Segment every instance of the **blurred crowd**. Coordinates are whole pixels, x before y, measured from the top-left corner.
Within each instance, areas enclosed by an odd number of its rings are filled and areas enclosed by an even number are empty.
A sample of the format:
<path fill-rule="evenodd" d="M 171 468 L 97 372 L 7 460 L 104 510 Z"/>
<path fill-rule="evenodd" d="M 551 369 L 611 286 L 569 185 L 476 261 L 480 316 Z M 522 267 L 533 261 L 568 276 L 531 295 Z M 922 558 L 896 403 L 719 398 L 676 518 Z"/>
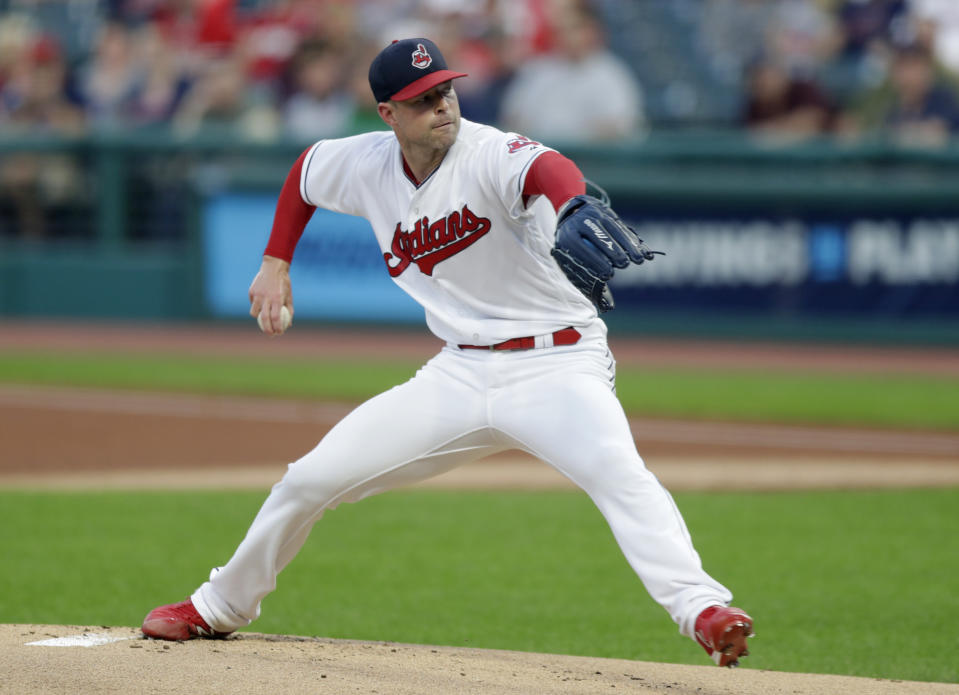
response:
<path fill-rule="evenodd" d="M 959 0 L 0 0 L 0 133 L 28 131 L 72 134 L 101 130 L 161 128 L 189 134 L 206 130 L 264 140 L 287 137 L 309 140 L 381 127 L 366 79 L 370 58 L 393 38 L 416 35 L 435 37 L 451 65 L 471 75 L 457 83 L 464 117 L 549 140 L 612 140 L 635 137 L 651 129 L 686 125 L 736 127 L 769 136 L 854 135 L 882 132 L 912 143 L 942 143 L 959 125 L 955 94 L 959 67 Z M 687 13 L 692 40 L 665 49 L 684 53 L 671 59 L 700 64 L 715 77 L 714 87 L 735 91 L 735 112 L 710 123 L 657 122 L 644 109 L 644 67 L 661 56 L 625 55 L 610 48 L 629 41 L 629 17 L 655 16 L 648 8 Z"/>
<path fill-rule="evenodd" d="M 0 15 L 0 128 L 5 131 L 25 130 L 70 133 L 99 130 L 169 128 L 184 134 L 207 130 L 264 140 L 285 136 L 307 140 L 382 127 L 366 79 L 371 58 L 392 39 L 420 35 L 436 38 L 450 64 L 471 75 L 457 85 L 465 118 L 506 124 L 563 138 L 613 138 L 629 136 L 641 127 L 642 109 L 639 83 L 627 64 L 605 49 L 603 14 L 588 2 L 573 0 L 240 0 L 11 0 Z"/>
<path fill-rule="evenodd" d="M 945 143 L 959 127 L 959 3 L 954 0 L 708 0 L 708 15 L 704 17 L 702 39 L 726 65 L 742 76 L 742 106 L 740 124 L 754 133 L 776 137 L 797 138 L 820 135 L 843 137 L 879 136 L 908 146 L 935 146 Z"/>

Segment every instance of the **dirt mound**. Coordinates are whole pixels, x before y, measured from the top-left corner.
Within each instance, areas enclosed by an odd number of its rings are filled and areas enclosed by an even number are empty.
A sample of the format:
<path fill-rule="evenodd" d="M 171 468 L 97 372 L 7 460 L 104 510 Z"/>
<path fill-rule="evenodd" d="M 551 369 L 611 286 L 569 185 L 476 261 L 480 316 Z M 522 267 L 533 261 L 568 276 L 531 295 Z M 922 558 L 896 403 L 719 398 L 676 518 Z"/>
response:
<path fill-rule="evenodd" d="M 836 676 L 652 663 L 634 661 L 492 650 L 240 633 L 225 641 L 197 640 L 181 644 L 144 640 L 134 628 L 33 625 L 0 625 L 0 692 L 27 695 L 38 693 L 191 693 L 195 695 L 263 693 L 382 693 L 392 695 L 436 693 L 571 695 L 614 692 L 714 695 L 819 695 L 826 692 L 853 695 L 959 695 L 959 685 L 894 681 Z"/>

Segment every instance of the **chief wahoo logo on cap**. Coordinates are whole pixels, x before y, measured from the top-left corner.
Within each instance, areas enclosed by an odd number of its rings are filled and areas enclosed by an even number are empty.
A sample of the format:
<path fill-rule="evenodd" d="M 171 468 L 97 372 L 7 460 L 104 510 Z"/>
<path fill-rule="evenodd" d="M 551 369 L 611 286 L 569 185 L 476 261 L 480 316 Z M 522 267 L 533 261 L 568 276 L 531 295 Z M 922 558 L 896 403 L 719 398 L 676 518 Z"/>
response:
<path fill-rule="evenodd" d="M 412 54 L 412 65 L 417 68 L 422 69 L 428 68 L 432 62 L 432 58 L 423 44 L 419 43 L 416 50 Z"/>

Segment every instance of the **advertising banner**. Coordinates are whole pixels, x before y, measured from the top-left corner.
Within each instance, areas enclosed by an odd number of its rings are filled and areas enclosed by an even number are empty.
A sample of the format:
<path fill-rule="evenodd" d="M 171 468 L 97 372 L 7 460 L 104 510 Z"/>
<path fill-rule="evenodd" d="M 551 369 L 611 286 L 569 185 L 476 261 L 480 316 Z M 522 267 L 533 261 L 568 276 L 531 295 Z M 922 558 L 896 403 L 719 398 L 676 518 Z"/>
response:
<path fill-rule="evenodd" d="M 944 315 L 959 316 L 959 217 L 912 217 L 892 218 L 802 219 L 678 217 L 655 219 L 623 215 L 650 247 L 668 253 L 651 263 L 618 271 L 611 284 L 618 306 L 772 311 L 793 314 L 834 314 L 935 316 Z"/>

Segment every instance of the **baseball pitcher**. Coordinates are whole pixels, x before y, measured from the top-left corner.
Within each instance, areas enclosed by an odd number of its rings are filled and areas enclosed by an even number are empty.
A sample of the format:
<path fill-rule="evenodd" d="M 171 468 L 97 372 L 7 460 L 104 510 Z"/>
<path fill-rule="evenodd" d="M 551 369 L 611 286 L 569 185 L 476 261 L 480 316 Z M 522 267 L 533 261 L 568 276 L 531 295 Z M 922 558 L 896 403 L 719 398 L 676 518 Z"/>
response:
<path fill-rule="evenodd" d="M 391 130 L 317 142 L 300 155 L 283 186 L 261 267 L 250 288 L 251 313 L 269 335 L 283 333 L 294 307 L 288 270 L 299 238 L 316 207 L 366 217 L 374 230 L 387 272 L 398 285 L 424 307 L 427 325 L 446 345 L 408 381 L 373 398 L 347 415 L 309 452 L 295 462 L 271 492 L 231 559 L 184 602 L 158 607 L 146 616 L 141 629 L 149 637 L 173 640 L 224 636 L 258 618 L 262 599 L 275 588 L 277 575 L 292 560 L 325 510 L 447 471 L 456 466 L 509 448 L 526 451 L 559 470 L 589 495 L 606 519 L 624 555 L 648 591 L 677 624 L 681 633 L 697 641 L 719 666 L 733 666 L 746 654 L 754 622 L 743 611 L 729 606 L 732 593 L 706 573 L 674 501 L 642 461 L 614 389 L 614 360 L 607 345 L 607 328 L 598 315 L 614 307 L 607 283 L 617 268 L 652 261 L 655 256 L 605 201 L 588 195 L 582 174 L 572 161 L 538 141 L 461 119 L 453 81 L 466 75 L 449 70 L 436 44 L 423 37 L 392 42 L 371 62 L 369 80 L 381 117 Z"/>

